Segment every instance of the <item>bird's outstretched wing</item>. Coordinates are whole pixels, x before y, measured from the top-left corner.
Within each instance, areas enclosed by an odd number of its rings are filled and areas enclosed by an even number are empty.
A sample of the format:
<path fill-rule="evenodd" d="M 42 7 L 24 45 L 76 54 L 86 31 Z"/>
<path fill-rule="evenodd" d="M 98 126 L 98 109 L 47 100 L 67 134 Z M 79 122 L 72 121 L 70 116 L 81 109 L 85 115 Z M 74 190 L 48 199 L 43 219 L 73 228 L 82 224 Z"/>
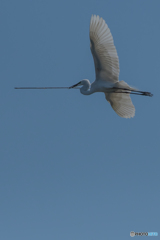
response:
<path fill-rule="evenodd" d="M 98 16 L 94 15 L 92 15 L 90 23 L 90 46 L 94 61 L 95 67 L 96 76 L 96 80 L 102 79 L 100 80 L 108 81 L 114 83 L 118 81 L 119 75 L 119 61 L 116 49 L 113 42 L 113 38 L 109 28 L 108 27 L 104 20 Z"/>
<path fill-rule="evenodd" d="M 105 93 L 106 100 L 110 103 L 115 112 L 121 117 L 125 118 L 129 118 L 134 117 L 135 113 L 135 108 L 132 102 L 129 94 L 124 93 L 120 93 L 113 92 L 111 93 Z M 118 92 L 118 90 L 116 91 Z"/>

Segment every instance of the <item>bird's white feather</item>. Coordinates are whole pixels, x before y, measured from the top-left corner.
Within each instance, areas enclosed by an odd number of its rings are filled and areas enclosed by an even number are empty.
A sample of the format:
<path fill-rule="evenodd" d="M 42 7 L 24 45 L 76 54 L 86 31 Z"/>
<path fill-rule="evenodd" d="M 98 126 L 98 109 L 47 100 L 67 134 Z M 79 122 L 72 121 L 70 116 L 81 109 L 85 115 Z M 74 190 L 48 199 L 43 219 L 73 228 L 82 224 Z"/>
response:
<path fill-rule="evenodd" d="M 94 61 L 95 67 L 96 76 L 96 80 L 102 80 L 110 82 L 115 83 L 118 81 L 119 75 L 119 61 L 116 49 L 114 45 L 113 39 L 112 35 L 108 26 L 103 19 L 98 16 L 92 15 L 90 23 L 90 46 Z"/>
<path fill-rule="evenodd" d="M 115 112 L 121 117 L 126 118 L 130 118 L 135 116 L 135 108 L 132 102 L 129 94 L 123 93 L 119 93 L 114 92 L 110 93 L 105 93 L 106 100 L 110 103 Z"/>

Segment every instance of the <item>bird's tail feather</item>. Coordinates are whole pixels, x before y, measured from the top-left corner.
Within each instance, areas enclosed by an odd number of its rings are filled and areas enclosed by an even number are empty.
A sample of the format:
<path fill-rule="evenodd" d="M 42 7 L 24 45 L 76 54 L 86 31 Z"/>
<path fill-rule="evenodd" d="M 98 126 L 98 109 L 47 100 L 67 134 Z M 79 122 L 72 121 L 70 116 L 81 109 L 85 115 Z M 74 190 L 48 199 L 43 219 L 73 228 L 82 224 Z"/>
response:
<path fill-rule="evenodd" d="M 115 88 L 114 92 L 111 92 L 105 93 L 106 100 L 110 103 L 115 112 L 121 117 L 125 118 L 129 118 L 134 117 L 135 113 L 135 108 L 131 100 L 129 92 L 131 91 L 129 90 L 134 90 L 128 84 L 123 81 L 119 81 L 121 82 L 117 82 Z M 123 88 L 128 89 L 128 94 L 125 90 L 125 93 L 119 91 L 120 88 Z"/>

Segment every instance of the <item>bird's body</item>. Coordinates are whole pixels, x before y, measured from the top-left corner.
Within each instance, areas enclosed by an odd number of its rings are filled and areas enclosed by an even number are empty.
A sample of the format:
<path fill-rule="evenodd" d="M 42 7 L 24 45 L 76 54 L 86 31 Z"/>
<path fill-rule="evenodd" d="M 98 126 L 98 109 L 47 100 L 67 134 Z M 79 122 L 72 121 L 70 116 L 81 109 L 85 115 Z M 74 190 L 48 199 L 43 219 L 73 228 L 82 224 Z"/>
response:
<path fill-rule="evenodd" d="M 135 108 L 130 98 L 130 94 L 134 94 L 148 96 L 152 96 L 152 94 L 148 92 L 138 91 L 137 89 L 130 87 L 127 83 L 123 81 L 119 81 L 119 61 L 116 49 L 114 45 L 113 39 L 112 35 L 108 26 L 103 19 L 96 15 L 92 15 L 90 23 L 90 47 L 94 61 L 96 78 L 94 82 L 90 84 L 90 82 L 87 78 L 70 87 L 68 89 L 74 88 L 78 86 L 83 86 L 80 88 L 80 92 L 85 95 L 89 95 L 98 92 L 104 92 L 106 100 L 110 103 L 115 112 L 121 117 L 125 118 L 129 118 L 134 117 L 135 113 Z M 29 87 L 15 89 L 58 89 L 67 88 L 69 87 L 46 87 L 42 88 L 34 87 L 35 88 Z"/>
<path fill-rule="evenodd" d="M 97 81 L 92 82 L 94 83 L 89 83 L 91 82 L 87 79 L 84 79 L 81 81 L 81 85 L 84 85 L 80 88 L 80 92 L 84 95 L 90 95 L 96 92 L 104 92 L 108 90 L 111 86 L 111 85 L 106 82 L 103 83 L 102 81 L 99 81 L 97 85 Z"/>
<path fill-rule="evenodd" d="M 82 85 L 80 92 L 85 95 L 89 95 L 98 92 L 104 92 L 106 100 L 110 103 L 112 107 L 119 116 L 126 118 L 134 117 L 135 113 L 135 108 L 130 98 L 130 94 L 136 94 L 140 95 L 153 96 L 148 92 L 143 92 L 131 87 L 124 81 L 119 81 L 119 61 L 116 49 L 113 42 L 113 38 L 111 34 L 110 30 L 104 20 L 98 16 L 92 15 L 90 25 L 90 46 L 94 61 L 96 77 L 96 79 L 91 85 L 88 79 L 85 79 L 74 85 L 69 88 L 73 88 Z"/>

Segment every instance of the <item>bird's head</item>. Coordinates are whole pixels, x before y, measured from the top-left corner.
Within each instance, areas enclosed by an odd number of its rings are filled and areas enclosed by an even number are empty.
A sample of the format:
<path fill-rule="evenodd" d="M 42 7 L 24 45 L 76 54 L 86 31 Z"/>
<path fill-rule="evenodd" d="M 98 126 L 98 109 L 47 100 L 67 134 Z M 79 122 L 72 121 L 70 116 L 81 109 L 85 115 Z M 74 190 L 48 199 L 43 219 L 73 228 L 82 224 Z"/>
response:
<path fill-rule="evenodd" d="M 71 86 L 70 88 L 69 86 L 69 89 L 74 88 L 78 86 L 88 86 L 86 87 L 90 86 L 90 83 L 88 79 L 84 79 L 82 80 L 76 84 Z"/>

